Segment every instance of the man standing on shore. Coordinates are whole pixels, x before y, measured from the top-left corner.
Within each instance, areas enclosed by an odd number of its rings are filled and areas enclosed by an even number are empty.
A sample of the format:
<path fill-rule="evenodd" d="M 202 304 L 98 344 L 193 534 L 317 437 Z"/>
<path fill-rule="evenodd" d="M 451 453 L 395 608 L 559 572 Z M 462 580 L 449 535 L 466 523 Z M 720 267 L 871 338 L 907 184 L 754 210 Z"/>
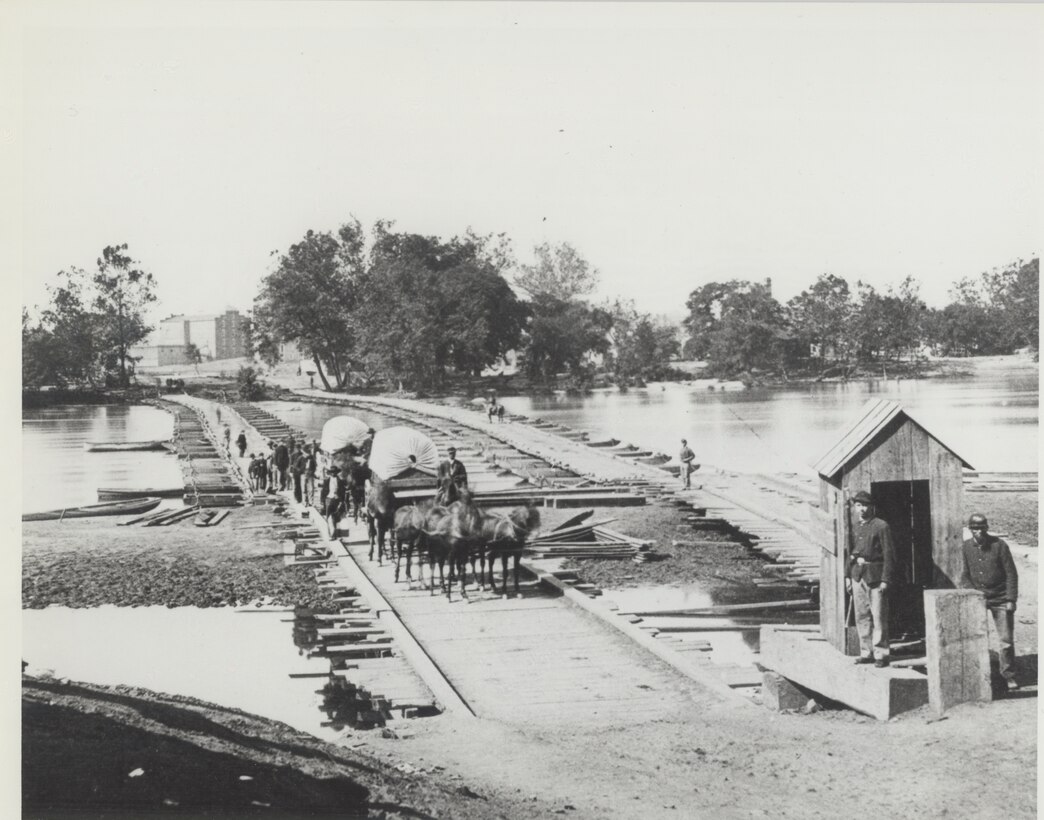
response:
<path fill-rule="evenodd" d="M 846 587 L 852 593 L 856 624 L 860 645 L 860 656 L 854 661 L 858 664 L 873 664 L 877 667 L 887 667 L 890 661 L 890 649 L 888 629 L 889 615 L 887 591 L 893 580 L 894 564 L 894 547 L 889 524 L 876 516 L 872 497 L 866 491 L 859 491 L 851 501 L 860 519 L 854 528 Z"/>
<path fill-rule="evenodd" d="M 700 465 L 694 463 L 695 455 L 694 451 L 688 446 L 686 438 L 681 440 L 682 448 L 679 455 L 679 459 L 681 463 L 681 469 L 680 473 L 682 480 L 683 486 L 686 490 L 691 488 L 691 473 L 698 469 Z"/>
<path fill-rule="evenodd" d="M 972 588 L 984 592 L 987 607 L 993 618 L 999 642 L 999 671 L 1009 691 L 1019 689 L 1015 676 L 1014 617 L 1018 595 L 1018 574 L 1008 545 L 1001 539 L 988 533 L 988 522 L 983 514 L 975 513 L 968 519 L 968 526 L 973 538 L 964 541 L 962 547 L 964 562 L 961 584 L 962 588 Z"/>

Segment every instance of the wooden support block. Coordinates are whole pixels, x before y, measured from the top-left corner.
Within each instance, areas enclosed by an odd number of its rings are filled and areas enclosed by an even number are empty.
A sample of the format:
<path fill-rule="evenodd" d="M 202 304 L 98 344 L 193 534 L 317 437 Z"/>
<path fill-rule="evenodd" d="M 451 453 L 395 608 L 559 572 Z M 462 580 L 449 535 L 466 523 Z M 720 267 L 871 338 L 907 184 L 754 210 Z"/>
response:
<path fill-rule="evenodd" d="M 844 655 L 822 640 L 817 640 L 817 633 L 789 627 L 763 626 L 761 630 L 761 650 L 760 665 L 785 677 L 795 684 L 881 720 L 886 720 L 898 714 L 921 706 L 928 702 L 928 682 L 927 677 L 909 669 L 887 667 L 878 669 L 870 665 L 855 665 L 852 658 Z"/>
<path fill-rule="evenodd" d="M 988 650 L 987 610 L 983 594 L 976 590 L 937 590 L 924 590 L 927 667 L 930 705 L 935 712 L 940 714 L 957 704 L 970 701 L 987 702 L 992 699 Z"/>
<path fill-rule="evenodd" d="M 765 706 L 775 711 L 795 711 L 803 708 L 812 697 L 812 693 L 798 686 L 778 673 L 770 671 L 764 671 L 762 678 L 762 701 Z"/>

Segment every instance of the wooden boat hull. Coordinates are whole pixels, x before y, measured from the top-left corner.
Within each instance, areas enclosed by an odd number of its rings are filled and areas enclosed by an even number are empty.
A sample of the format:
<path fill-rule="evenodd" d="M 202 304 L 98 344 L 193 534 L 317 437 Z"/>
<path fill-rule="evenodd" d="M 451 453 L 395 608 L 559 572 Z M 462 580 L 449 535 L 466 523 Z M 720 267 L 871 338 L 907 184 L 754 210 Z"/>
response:
<path fill-rule="evenodd" d="M 136 451 L 164 451 L 169 450 L 171 446 L 169 442 L 158 440 L 152 441 L 124 442 L 88 442 L 84 445 L 87 452 L 113 452 Z"/>
<path fill-rule="evenodd" d="M 155 497 L 148 497 L 102 503 L 36 513 L 24 514 L 21 521 L 40 521 L 102 516 L 137 514 L 151 510 L 160 504 L 162 499 Z"/>
<path fill-rule="evenodd" d="M 174 487 L 159 489 L 154 488 L 140 489 L 98 488 L 97 493 L 99 502 L 138 499 L 147 497 L 154 498 L 180 498 L 184 493 L 184 487 Z"/>

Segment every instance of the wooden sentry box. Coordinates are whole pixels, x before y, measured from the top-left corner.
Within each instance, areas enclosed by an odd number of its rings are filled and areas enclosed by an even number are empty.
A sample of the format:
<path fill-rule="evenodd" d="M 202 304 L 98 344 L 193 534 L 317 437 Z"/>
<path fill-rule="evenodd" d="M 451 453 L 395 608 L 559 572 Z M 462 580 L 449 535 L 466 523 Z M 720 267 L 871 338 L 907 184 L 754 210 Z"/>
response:
<path fill-rule="evenodd" d="M 873 400 L 865 404 L 861 416 L 814 466 L 819 476 L 819 507 L 809 506 L 811 538 L 821 547 L 820 621 L 822 634 L 833 647 L 846 654 L 858 654 L 858 644 L 844 581 L 848 567 L 847 554 L 857 517 L 849 501 L 859 490 L 871 493 L 878 516 L 890 525 L 896 549 L 895 583 L 890 592 L 890 634 L 893 640 L 903 637 L 924 636 L 924 589 L 958 587 L 963 565 L 962 552 L 964 506 L 962 469 L 972 467 L 916 421 L 895 401 Z"/>

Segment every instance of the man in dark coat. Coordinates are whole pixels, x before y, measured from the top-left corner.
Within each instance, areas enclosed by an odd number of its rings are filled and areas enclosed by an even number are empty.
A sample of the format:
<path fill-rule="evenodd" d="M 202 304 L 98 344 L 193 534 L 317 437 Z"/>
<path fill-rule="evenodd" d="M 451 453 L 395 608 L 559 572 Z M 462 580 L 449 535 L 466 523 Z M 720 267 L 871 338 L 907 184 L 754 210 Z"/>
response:
<path fill-rule="evenodd" d="M 894 547 L 889 525 L 875 515 L 875 508 L 870 493 L 859 491 L 852 499 L 853 506 L 860 518 L 854 526 L 846 586 L 852 593 L 856 624 L 860 645 L 860 655 L 855 662 L 862 664 L 874 663 L 878 668 L 888 666 L 890 657 L 888 626 L 889 617 L 887 589 L 893 584 L 894 564 Z"/>
<path fill-rule="evenodd" d="M 307 459 L 305 454 L 302 449 L 300 444 L 297 444 L 292 456 L 290 469 L 292 474 L 293 490 L 294 499 L 300 504 L 303 499 L 303 476 L 307 466 Z"/>
<path fill-rule="evenodd" d="M 999 655 L 999 672 L 1009 690 L 1019 689 L 1015 676 L 1014 617 L 1018 595 L 1018 574 L 1008 545 L 1001 539 L 989 534 L 987 518 L 978 512 L 969 517 L 968 526 L 973 538 L 964 541 L 962 547 L 964 562 L 961 584 L 962 588 L 973 588 L 983 592 L 995 625 L 1000 647 Z"/>
<path fill-rule="evenodd" d="M 346 484 L 340 474 L 340 468 L 333 466 L 327 470 L 327 475 L 322 482 L 320 496 L 320 503 L 328 523 L 330 536 L 335 537 L 337 533 L 339 522 L 343 514 Z"/>
<path fill-rule="evenodd" d="M 456 459 L 456 448 L 451 446 L 447 449 L 448 459 L 439 465 L 437 476 L 438 496 L 440 503 L 447 505 L 457 500 L 459 494 L 459 490 L 468 486 L 467 471 L 463 464 Z"/>
<path fill-rule="evenodd" d="M 275 448 L 273 456 L 273 465 L 276 471 L 278 478 L 278 490 L 285 491 L 288 487 L 288 469 L 290 465 L 290 452 L 288 446 L 285 441 L 279 443 Z"/>
<path fill-rule="evenodd" d="M 245 431 L 241 431 L 236 440 L 239 451 L 239 457 L 242 458 L 244 457 L 247 445 L 247 439 Z"/>

